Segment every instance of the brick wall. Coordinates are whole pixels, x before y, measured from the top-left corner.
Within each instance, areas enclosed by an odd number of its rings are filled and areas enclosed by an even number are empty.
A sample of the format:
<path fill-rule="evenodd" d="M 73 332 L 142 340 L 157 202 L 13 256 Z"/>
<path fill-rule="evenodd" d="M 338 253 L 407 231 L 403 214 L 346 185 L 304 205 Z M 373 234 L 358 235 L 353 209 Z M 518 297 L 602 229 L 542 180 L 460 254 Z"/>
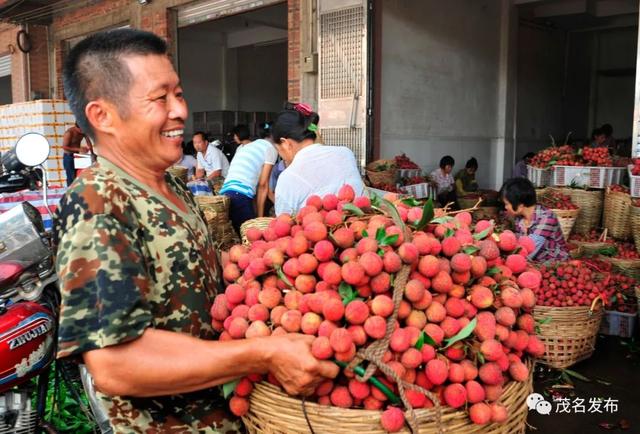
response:
<path fill-rule="evenodd" d="M 28 100 L 27 87 L 25 81 L 25 54 L 18 49 L 16 40 L 20 27 L 7 24 L 0 24 L 0 56 L 11 54 L 11 76 L 12 96 L 13 102 L 22 102 Z"/>
<path fill-rule="evenodd" d="M 156 0 L 145 6 L 131 0 L 101 0 L 84 7 L 55 15 L 51 26 L 51 39 L 47 40 L 47 28 L 40 26 L 30 26 L 33 48 L 30 58 L 31 89 L 47 97 L 63 98 L 62 75 L 62 67 L 68 40 L 80 36 L 87 35 L 99 30 L 126 24 L 153 32 L 166 39 L 172 48 L 170 52 L 174 51 L 177 38 L 171 24 L 175 12 L 169 9 L 194 0 Z M 301 74 L 300 65 L 301 35 L 300 26 L 301 18 L 300 9 L 302 0 L 288 0 L 288 48 L 289 52 L 288 63 L 288 96 L 290 100 L 299 101 L 301 97 Z M 22 60 L 13 62 L 13 85 L 14 101 L 21 101 L 29 98 L 24 87 Z M 15 40 L 16 29 L 0 29 L 0 55 L 4 52 L 9 43 Z M 55 68 L 53 89 L 50 89 L 49 76 L 50 54 Z M 14 57 L 22 59 L 18 50 Z"/>
<path fill-rule="evenodd" d="M 301 97 L 301 70 L 300 66 L 301 58 L 300 52 L 301 48 L 301 33 L 300 29 L 301 17 L 300 9 L 301 5 L 301 0 L 288 0 L 288 97 L 290 101 L 299 102 Z"/>

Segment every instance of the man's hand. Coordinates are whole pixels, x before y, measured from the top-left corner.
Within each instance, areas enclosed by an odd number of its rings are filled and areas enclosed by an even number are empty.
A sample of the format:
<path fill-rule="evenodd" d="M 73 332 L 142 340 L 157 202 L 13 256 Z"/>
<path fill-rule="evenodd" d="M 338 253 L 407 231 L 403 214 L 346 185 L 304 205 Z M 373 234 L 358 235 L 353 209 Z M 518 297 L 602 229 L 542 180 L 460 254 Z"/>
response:
<path fill-rule="evenodd" d="M 269 370 L 281 384 L 288 394 L 295 396 L 300 395 L 307 396 L 312 394 L 315 389 L 320 383 L 328 378 L 335 378 L 339 372 L 339 367 L 332 362 L 317 360 L 311 353 L 311 347 L 314 337 L 300 334 L 288 334 L 269 338 L 269 343 L 272 352 Z"/>

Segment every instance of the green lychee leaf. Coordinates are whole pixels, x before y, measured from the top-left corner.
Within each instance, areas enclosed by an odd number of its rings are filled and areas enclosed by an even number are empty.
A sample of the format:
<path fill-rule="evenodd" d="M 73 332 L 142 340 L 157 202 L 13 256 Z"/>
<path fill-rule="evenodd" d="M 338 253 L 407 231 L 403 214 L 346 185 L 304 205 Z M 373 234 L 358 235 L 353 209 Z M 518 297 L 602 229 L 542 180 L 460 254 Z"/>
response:
<path fill-rule="evenodd" d="M 480 363 L 484 364 L 486 360 L 482 352 L 479 351 L 475 354 L 477 354 L 478 361 L 480 361 Z"/>
<path fill-rule="evenodd" d="M 481 240 L 485 238 L 488 235 L 492 228 L 490 227 L 481 232 L 473 235 L 473 239 L 476 240 Z"/>
<path fill-rule="evenodd" d="M 394 235 L 385 236 L 379 243 L 380 246 L 391 246 L 395 244 L 397 242 L 399 238 L 399 234 L 392 234 Z"/>
<path fill-rule="evenodd" d="M 497 274 L 501 271 L 500 268 L 494 266 L 494 267 L 489 268 L 486 273 L 489 276 L 493 276 Z"/>
<path fill-rule="evenodd" d="M 442 224 L 447 223 L 455 219 L 451 216 L 441 216 L 443 217 L 436 218 L 431 220 L 430 223 L 435 224 Z"/>
<path fill-rule="evenodd" d="M 464 246 L 462 250 L 465 254 L 470 255 L 477 253 L 480 250 L 479 247 L 471 245 L 467 246 Z"/>
<path fill-rule="evenodd" d="M 223 384 L 222 386 L 223 396 L 226 399 L 233 394 L 237 385 L 240 379 L 236 379 Z"/>
<path fill-rule="evenodd" d="M 379 196 L 374 194 L 370 196 L 371 205 L 374 207 L 379 207 L 381 203 L 381 200 Z"/>
<path fill-rule="evenodd" d="M 423 212 L 422 217 L 420 220 L 415 226 L 417 230 L 420 230 L 427 226 L 430 223 L 434 216 L 434 206 L 433 201 L 430 197 L 426 202 L 423 207 Z"/>
<path fill-rule="evenodd" d="M 425 333 L 426 332 L 422 331 L 415 345 L 415 348 L 419 350 L 423 349 L 425 337 Z"/>
<path fill-rule="evenodd" d="M 379 227 L 376 232 L 376 234 L 375 238 L 378 243 L 381 243 L 383 239 L 384 239 L 386 235 L 386 231 L 384 227 Z"/>
<path fill-rule="evenodd" d="M 363 230 L 362 233 L 362 237 L 367 238 L 368 236 L 368 232 L 367 230 Z"/>
<path fill-rule="evenodd" d="M 477 323 L 477 317 L 474 317 L 467 325 L 454 336 L 446 341 L 446 346 L 443 348 L 447 348 L 459 341 L 460 341 L 469 337 L 475 328 Z"/>
<path fill-rule="evenodd" d="M 353 287 L 345 282 L 341 282 L 339 286 L 339 294 L 341 297 L 344 305 L 346 305 L 350 302 L 356 299 L 358 294 L 353 288 Z"/>
<path fill-rule="evenodd" d="M 403 205 L 404 204 L 413 207 L 419 206 L 422 203 L 415 198 L 406 198 L 402 200 Z"/>
<path fill-rule="evenodd" d="M 364 212 L 358 207 L 350 203 L 348 203 L 343 205 L 343 211 L 347 211 L 357 216 L 363 216 Z"/>
<path fill-rule="evenodd" d="M 451 228 L 448 228 L 445 233 L 444 236 L 444 238 L 448 238 L 454 236 L 455 234 L 455 230 Z"/>
<path fill-rule="evenodd" d="M 275 267 L 278 278 L 281 280 L 288 286 L 291 288 L 295 287 L 294 286 L 289 280 L 288 278 L 280 266 Z"/>
<path fill-rule="evenodd" d="M 552 320 L 552 318 L 550 317 L 546 317 L 542 319 L 537 319 L 536 322 L 537 323 L 540 325 L 543 325 L 551 322 Z"/>
<path fill-rule="evenodd" d="M 517 246 L 512 253 L 513 254 L 517 254 L 523 249 L 522 246 Z"/>
<path fill-rule="evenodd" d="M 383 198 L 382 202 L 383 206 L 383 210 L 389 215 L 390 215 L 396 226 L 398 226 L 404 232 L 406 232 L 406 226 L 401 217 L 397 209 L 393 203 Z"/>

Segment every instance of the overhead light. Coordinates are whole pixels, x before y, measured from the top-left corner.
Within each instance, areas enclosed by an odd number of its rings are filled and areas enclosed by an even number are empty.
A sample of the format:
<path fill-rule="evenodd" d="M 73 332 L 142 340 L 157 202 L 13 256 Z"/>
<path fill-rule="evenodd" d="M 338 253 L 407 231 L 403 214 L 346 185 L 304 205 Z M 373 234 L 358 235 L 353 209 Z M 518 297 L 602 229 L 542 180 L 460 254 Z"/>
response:
<path fill-rule="evenodd" d="M 148 2 L 149 4 L 151 0 L 138 0 L 139 4 L 144 5 L 148 4 Z"/>

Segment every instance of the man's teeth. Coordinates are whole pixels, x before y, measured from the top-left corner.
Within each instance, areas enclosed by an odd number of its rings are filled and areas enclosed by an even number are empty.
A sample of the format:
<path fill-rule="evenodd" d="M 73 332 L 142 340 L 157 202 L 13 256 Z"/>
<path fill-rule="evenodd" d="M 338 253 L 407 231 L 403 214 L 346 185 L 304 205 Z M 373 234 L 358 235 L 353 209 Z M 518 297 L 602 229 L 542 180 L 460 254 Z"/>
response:
<path fill-rule="evenodd" d="M 183 134 L 183 130 L 171 130 L 173 131 L 163 132 L 162 131 L 162 135 L 166 137 L 173 137 L 182 136 Z"/>

